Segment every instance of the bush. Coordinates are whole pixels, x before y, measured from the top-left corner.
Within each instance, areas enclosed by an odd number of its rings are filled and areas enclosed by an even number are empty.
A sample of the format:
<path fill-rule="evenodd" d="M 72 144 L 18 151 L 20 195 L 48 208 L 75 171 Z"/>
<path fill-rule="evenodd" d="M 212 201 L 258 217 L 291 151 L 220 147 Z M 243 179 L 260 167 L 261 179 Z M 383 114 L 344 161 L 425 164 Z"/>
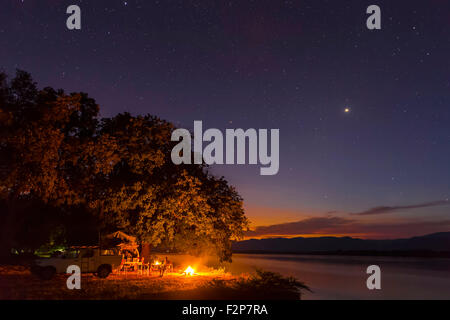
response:
<path fill-rule="evenodd" d="M 207 284 L 207 288 L 214 289 L 220 295 L 222 299 L 229 299 L 264 300 L 294 300 L 301 299 L 302 293 L 304 290 L 312 292 L 308 286 L 293 277 L 285 277 L 278 273 L 257 269 L 256 274 L 249 277 L 242 277 L 235 281 L 217 280 L 213 280 Z"/>

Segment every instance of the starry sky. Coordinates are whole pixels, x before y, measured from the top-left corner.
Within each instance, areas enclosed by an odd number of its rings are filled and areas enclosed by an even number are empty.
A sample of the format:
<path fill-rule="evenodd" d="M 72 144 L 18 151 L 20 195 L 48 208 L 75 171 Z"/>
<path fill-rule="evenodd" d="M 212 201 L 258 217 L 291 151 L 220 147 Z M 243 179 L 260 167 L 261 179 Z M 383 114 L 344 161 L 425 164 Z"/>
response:
<path fill-rule="evenodd" d="M 169 0 L 83 0 L 3 0 L 0 12 L 0 68 L 11 75 L 19 68 L 30 72 L 41 87 L 48 86 L 86 92 L 100 104 L 102 116 L 112 116 L 125 110 L 134 114 L 154 114 L 184 128 L 193 129 L 193 120 L 203 120 L 203 128 L 280 128 L 280 170 L 276 176 L 259 176 L 259 165 L 213 166 L 212 173 L 226 177 L 243 196 L 247 214 L 252 223 L 251 237 L 290 236 L 346 235 L 367 238 L 397 238 L 450 230 L 450 14 L 450 2 L 446 0 L 409 1 L 321 0 L 290 1 L 244 0 L 219 1 Z M 66 27 L 66 7 L 75 3 L 81 7 L 82 30 L 69 31 Z M 381 8 L 382 30 L 366 29 L 366 7 L 375 3 Z"/>

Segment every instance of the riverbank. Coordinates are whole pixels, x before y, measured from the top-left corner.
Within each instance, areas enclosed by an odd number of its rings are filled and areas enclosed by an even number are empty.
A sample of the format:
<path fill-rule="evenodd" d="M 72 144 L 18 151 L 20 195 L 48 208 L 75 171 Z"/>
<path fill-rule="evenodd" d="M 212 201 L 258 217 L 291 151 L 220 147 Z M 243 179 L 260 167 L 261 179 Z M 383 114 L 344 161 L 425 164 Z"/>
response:
<path fill-rule="evenodd" d="M 58 274 L 50 280 L 40 280 L 31 274 L 29 268 L 22 266 L 2 265 L 0 269 L 0 299 L 13 300 L 113 300 L 119 299 L 124 300 L 134 299 L 167 300 L 173 299 L 226 300 L 234 299 L 259 300 L 265 299 L 272 300 L 294 300 L 299 299 L 299 291 L 295 288 L 303 286 L 300 282 L 269 272 L 258 273 L 254 276 L 241 275 L 236 276 L 223 272 L 202 272 L 189 276 L 178 273 L 170 273 L 161 277 L 155 274 L 149 276 L 132 274 L 125 275 L 111 274 L 107 279 L 101 279 L 92 274 L 82 274 L 81 281 L 81 290 L 68 290 L 66 283 L 68 275 Z"/>

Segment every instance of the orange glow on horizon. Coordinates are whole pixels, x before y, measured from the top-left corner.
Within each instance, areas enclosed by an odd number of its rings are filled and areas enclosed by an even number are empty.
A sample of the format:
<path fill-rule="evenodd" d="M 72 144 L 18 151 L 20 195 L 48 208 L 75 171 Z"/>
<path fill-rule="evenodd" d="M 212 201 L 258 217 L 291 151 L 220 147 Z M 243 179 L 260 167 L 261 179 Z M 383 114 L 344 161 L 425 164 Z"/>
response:
<path fill-rule="evenodd" d="M 367 239 L 371 238 L 370 235 L 366 234 L 353 233 L 349 234 L 323 234 L 317 233 L 319 234 L 296 234 L 292 235 L 280 234 L 275 234 L 256 236 L 246 236 L 245 235 L 244 240 L 255 239 L 259 239 L 280 238 L 294 238 L 301 237 L 306 238 L 327 237 L 347 237 L 358 238 Z"/>

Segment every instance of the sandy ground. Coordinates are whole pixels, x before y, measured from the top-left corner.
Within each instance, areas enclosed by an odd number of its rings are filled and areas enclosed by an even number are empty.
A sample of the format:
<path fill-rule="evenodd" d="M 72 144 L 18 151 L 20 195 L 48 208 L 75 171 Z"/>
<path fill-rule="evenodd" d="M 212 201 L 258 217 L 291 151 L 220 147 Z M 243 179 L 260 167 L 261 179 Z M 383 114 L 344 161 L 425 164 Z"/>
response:
<path fill-rule="evenodd" d="M 131 274 L 125 275 L 111 274 L 107 279 L 101 279 L 91 274 L 83 274 L 81 280 L 81 290 L 69 290 L 66 285 L 68 275 L 60 274 L 48 281 L 41 280 L 32 275 L 27 268 L 20 266 L 0 266 L 0 299 L 221 299 L 208 288 L 208 283 L 215 279 L 227 281 L 232 281 L 236 278 L 227 273 L 201 273 L 191 276 L 187 276 L 177 273 L 170 273 L 161 278 L 155 273 L 149 276 Z"/>

